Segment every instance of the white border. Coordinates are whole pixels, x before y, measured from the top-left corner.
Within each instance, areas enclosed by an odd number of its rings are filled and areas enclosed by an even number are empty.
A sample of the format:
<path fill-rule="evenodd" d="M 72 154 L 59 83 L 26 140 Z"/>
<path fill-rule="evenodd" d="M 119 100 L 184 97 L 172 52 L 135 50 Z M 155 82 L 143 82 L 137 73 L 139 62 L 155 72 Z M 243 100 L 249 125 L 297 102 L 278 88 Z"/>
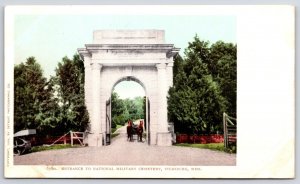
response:
<path fill-rule="evenodd" d="M 8 6 L 5 10 L 5 99 L 5 140 L 5 177 L 20 177 L 91 178 L 107 178 L 130 178 L 138 176 L 144 178 L 251 178 L 294 178 L 295 152 L 295 80 L 294 76 L 295 62 L 295 13 L 294 7 L 285 5 L 279 6 L 180 6 L 173 5 L 150 6 L 119 6 Z M 238 37 L 238 104 L 238 143 L 237 166 L 208 166 L 201 166 L 199 172 L 166 172 L 158 173 L 154 172 L 140 173 L 127 171 L 121 172 L 92 172 L 51 170 L 51 167 L 41 166 L 15 166 L 11 165 L 13 157 L 11 149 L 12 141 L 12 128 L 8 122 L 13 122 L 13 115 L 7 111 L 13 109 L 13 103 L 9 103 L 8 99 L 13 102 L 12 94 L 13 84 L 13 31 L 13 17 L 18 14 L 99 14 L 99 11 L 103 14 L 135 14 L 172 15 L 233 15 L 238 17 L 237 31 Z M 60 169 L 61 165 L 53 167 Z"/>

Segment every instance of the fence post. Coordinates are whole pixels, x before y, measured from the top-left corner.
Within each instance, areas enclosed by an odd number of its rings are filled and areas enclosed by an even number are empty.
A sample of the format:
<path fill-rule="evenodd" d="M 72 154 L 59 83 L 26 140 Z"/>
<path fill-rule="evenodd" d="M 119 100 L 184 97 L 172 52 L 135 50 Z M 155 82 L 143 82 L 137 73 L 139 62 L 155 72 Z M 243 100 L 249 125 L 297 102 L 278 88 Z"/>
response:
<path fill-rule="evenodd" d="M 73 146 L 73 133 L 74 132 L 70 131 L 70 136 L 71 142 L 71 146 Z"/>
<path fill-rule="evenodd" d="M 227 148 L 227 137 L 226 122 L 226 114 L 227 113 L 223 112 L 223 124 L 224 138 L 224 147 Z"/>

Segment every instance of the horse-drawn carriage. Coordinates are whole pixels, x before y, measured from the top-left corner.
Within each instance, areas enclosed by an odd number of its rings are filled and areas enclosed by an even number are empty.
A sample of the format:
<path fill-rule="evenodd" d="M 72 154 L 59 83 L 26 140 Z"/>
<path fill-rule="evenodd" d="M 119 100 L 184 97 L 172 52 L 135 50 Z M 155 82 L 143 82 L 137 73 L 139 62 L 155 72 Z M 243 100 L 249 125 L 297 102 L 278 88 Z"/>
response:
<path fill-rule="evenodd" d="M 31 149 L 31 140 L 35 137 L 33 137 L 36 133 L 36 129 L 25 129 L 27 130 L 22 130 L 14 134 L 14 155 L 18 155 L 23 154 L 27 152 Z"/>
<path fill-rule="evenodd" d="M 127 129 L 127 136 L 128 134 L 127 140 L 132 141 L 135 139 L 133 138 L 136 134 L 137 137 L 137 140 L 141 142 L 142 142 L 143 130 L 143 123 L 141 120 L 140 123 L 141 124 L 137 125 L 135 124 L 130 121 L 128 124 Z"/>

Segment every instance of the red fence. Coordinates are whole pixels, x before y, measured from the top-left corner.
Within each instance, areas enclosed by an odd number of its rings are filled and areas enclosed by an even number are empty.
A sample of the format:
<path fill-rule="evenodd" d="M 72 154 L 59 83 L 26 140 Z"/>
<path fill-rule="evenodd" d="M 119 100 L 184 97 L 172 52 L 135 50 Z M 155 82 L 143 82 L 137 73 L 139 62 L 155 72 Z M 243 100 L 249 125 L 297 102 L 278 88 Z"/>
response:
<path fill-rule="evenodd" d="M 224 142 L 224 137 L 225 136 L 216 134 L 208 135 L 195 135 L 179 134 L 180 135 L 176 135 L 176 143 L 196 143 L 200 144 L 215 143 L 220 143 Z"/>
<path fill-rule="evenodd" d="M 63 137 L 60 139 L 58 139 L 62 136 L 56 136 L 40 137 L 35 137 L 31 139 L 31 143 L 33 146 L 38 145 L 48 144 L 49 145 L 55 142 L 55 144 L 71 144 L 71 139 L 70 135 L 66 135 L 68 136 Z M 79 141 L 79 140 L 74 139 L 73 142 L 73 144 L 82 144 Z"/>

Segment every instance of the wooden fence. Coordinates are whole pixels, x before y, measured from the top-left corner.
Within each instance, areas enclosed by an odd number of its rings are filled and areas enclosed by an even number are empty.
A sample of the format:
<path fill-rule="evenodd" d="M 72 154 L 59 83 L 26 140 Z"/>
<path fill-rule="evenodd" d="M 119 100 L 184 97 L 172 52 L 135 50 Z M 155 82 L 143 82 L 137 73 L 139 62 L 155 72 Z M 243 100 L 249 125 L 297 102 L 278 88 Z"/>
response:
<path fill-rule="evenodd" d="M 83 142 L 84 138 L 84 132 L 73 132 L 71 131 L 59 137 L 57 136 L 38 137 L 36 137 L 32 138 L 31 143 L 31 144 L 35 146 L 40 145 L 46 145 L 51 146 L 55 144 L 65 144 L 70 143 L 72 147 L 75 144 L 80 144 L 81 146 L 85 146 Z"/>
<path fill-rule="evenodd" d="M 229 145 L 236 144 L 237 140 L 237 122 L 235 118 L 231 117 L 224 112 L 223 115 L 223 119 L 224 137 L 224 144 L 225 148 L 228 148 Z"/>
<path fill-rule="evenodd" d="M 84 146 L 83 140 L 84 138 L 84 132 L 74 132 L 70 131 L 71 142 L 71 146 L 73 146 L 74 140 L 78 140 L 78 141 L 82 147 L 83 146 Z"/>

